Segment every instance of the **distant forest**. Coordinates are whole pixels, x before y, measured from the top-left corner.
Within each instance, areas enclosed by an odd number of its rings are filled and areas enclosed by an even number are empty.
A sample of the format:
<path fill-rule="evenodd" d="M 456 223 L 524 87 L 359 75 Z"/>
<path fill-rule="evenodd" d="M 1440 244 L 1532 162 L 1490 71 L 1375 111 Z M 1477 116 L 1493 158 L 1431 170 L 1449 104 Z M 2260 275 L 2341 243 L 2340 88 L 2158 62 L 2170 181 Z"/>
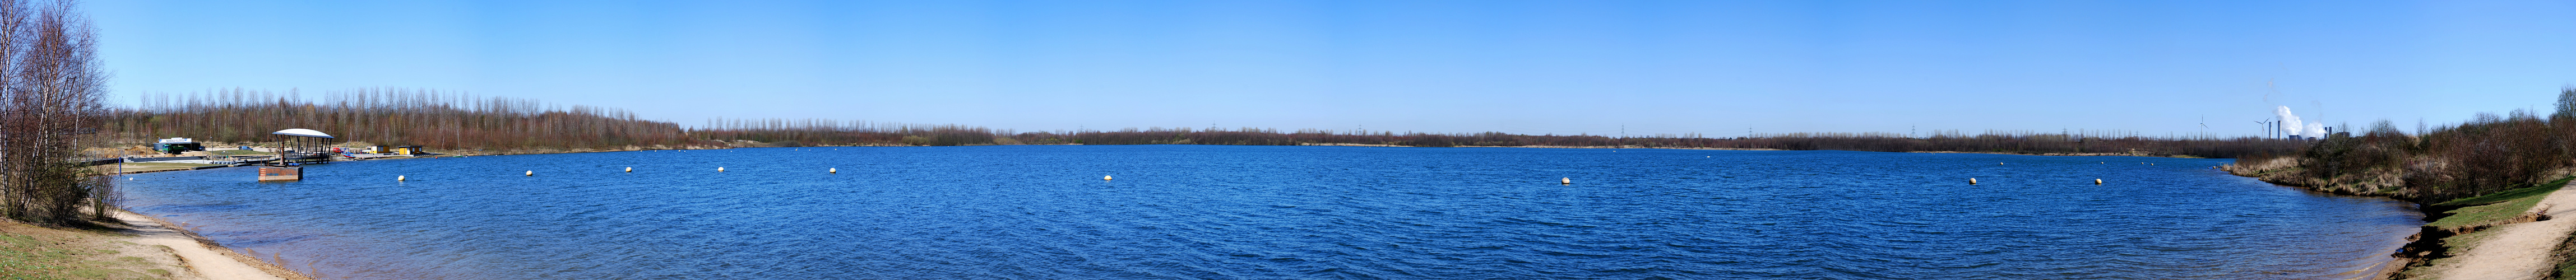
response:
<path fill-rule="evenodd" d="M 1207 145 L 1310 145 L 1343 144 L 1430 147 L 1484 146 L 1489 147 L 1619 147 L 1877 151 L 1888 152 L 1936 151 L 2034 154 L 2136 153 L 2141 155 L 2233 158 L 2247 155 L 2291 153 L 2304 146 L 2307 141 L 2252 138 L 2194 138 L 2172 139 L 2131 135 L 2111 136 L 2090 136 L 2071 134 L 2007 133 L 1977 134 L 1937 133 L 1925 138 L 1883 133 L 1795 133 L 1733 138 L 1709 138 L 1692 135 L 1660 135 L 1644 137 L 1617 137 L 1593 135 L 1531 135 L 1494 132 L 1455 134 L 1408 132 L 1344 132 L 1307 129 L 1290 132 L 1262 128 L 1218 129 L 1160 128 L 1067 132 L 1008 132 L 968 126 L 916 126 L 838 122 L 826 120 L 723 120 L 691 133 L 703 139 L 764 142 L 785 146 L 897 145 L 1081 144 L 1092 145 L 1194 144 Z"/>
<path fill-rule="evenodd" d="M 235 89 L 193 94 L 146 95 L 139 106 L 116 110 L 106 126 L 126 144 L 140 145 L 156 138 L 186 137 L 212 143 L 263 143 L 283 141 L 285 137 L 267 134 L 285 128 L 310 128 L 334 134 L 341 140 L 383 145 L 425 145 L 434 150 L 476 150 L 504 153 L 562 150 L 666 149 L 740 147 L 1032 145 L 1071 144 L 1100 145 L 1179 144 L 1222 145 L 1373 145 L 1427 147 L 1492 146 L 1687 148 L 1879 151 L 1890 152 L 1935 151 L 2040 154 L 2136 153 L 2146 155 L 2230 158 L 2262 154 L 2285 154 L 2300 150 L 2306 141 L 2256 138 L 2177 138 L 2116 134 L 1993 132 L 1971 135 L 1950 131 L 1918 137 L 1884 133 L 1792 133 L 1729 138 L 1710 138 L 1692 134 L 1621 137 L 1594 135 L 1532 135 L 1495 132 L 1471 133 L 1372 132 L 1315 130 L 1155 128 L 1100 131 L 1057 131 L 1019 132 L 964 125 L 929 125 L 807 119 L 716 119 L 694 128 L 668 122 L 639 119 L 630 111 L 597 107 L 548 105 L 534 100 L 496 97 L 484 98 L 459 93 L 409 89 L 365 89 L 322 93 L 320 102 L 306 101 L 299 92 L 278 93 Z"/>
<path fill-rule="evenodd" d="M 397 145 L 425 145 L 437 149 L 599 148 L 640 146 L 672 148 L 713 143 L 688 137 L 680 126 L 672 123 L 637 119 L 632 111 L 584 106 L 555 107 L 533 100 L 498 97 L 480 98 L 457 93 L 403 89 L 363 89 L 324 94 L 320 103 L 305 101 L 297 91 L 284 94 L 236 89 L 185 95 L 145 95 L 139 107 L 116 110 L 106 125 L 124 139 L 138 145 L 159 138 L 184 137 L 206 142 L 241 143 L 282 142 L 286 137 L 269 133 L 288 128 L 310 128 L 334 135 L 338 140 Z"/>

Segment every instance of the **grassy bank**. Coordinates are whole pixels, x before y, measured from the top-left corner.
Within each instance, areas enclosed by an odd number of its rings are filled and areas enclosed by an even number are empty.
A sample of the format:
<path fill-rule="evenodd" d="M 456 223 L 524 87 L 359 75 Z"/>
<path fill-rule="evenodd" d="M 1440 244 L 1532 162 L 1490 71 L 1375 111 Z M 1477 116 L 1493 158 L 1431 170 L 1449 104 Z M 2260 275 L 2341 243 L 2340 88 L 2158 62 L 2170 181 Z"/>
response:
<path fill-rule="evenodd" d="M 0 279 L 170 279 L 186 272 L 186 268 L 177 265 L 178 259 L 167 246 L 143 245 L 119 240 L 128 237 L 102 225 L 91 225 L 69 228 L 48 228 L 12 222 L 0 221 Z"/>
<path fill-rule="evenodd" d="M 2533 220 L 2531 211 L 2542 199 L 2576 177 L 2569 177 L 2546 183 L 2519 186 L 2506 191 L 2475 197 L 2458 199 L 2426 206 L 2424 208 L 2430 216 L 2435 212 L 2440 213 L 2424 226 L 2428 227 L 2458 229 L 2462 231 L 2473 231 L 2478 228 Z"/>

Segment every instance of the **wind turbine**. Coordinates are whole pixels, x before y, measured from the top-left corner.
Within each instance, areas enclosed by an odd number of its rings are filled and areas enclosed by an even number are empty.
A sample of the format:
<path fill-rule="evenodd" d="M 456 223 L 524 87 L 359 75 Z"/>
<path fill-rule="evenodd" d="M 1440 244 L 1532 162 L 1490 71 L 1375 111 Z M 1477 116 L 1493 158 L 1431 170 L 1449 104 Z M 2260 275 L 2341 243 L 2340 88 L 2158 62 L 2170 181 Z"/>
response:
<path fill-rule="evenodd" d="M 2274 131 L 2270 122 L 2265 121 L 2253 121 L 2262 127 L 2261 132 L 2258 132 L 2258 135 L 2262 135 L 2262 137 L 2268 138 L 2272 137 L 2266 133 Z"/>

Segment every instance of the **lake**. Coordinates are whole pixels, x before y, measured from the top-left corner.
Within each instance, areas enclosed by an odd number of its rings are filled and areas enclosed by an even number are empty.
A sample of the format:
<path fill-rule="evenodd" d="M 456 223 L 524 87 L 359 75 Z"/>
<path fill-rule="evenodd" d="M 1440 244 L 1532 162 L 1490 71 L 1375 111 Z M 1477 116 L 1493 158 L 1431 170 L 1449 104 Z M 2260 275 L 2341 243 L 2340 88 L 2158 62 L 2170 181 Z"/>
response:
<path fill-rule="evenodd" d="M 2382 264 L 2422 222 L 2409 204 L 2389 199 L 2325 195 L 2211 170 L 2229 160 L 2131 157 L 2077 157 L 1824 151 L 1140 145 L 1128 146 L 828 147 L 616 152 L 362 161 L 309 166 L 302 182 L 255 183 L 254 167 L 136 174 L 125 183 L 130 210 L 189 225 L 226 246 L 282 257 L 289 269 L 317 271 L 326 278 L 405 279 L 861 278 L 866 279 L 1230 279 L 1328 278 L 1388 279 L 1686 278 L 2003 279 L 2349 278 Z"/>

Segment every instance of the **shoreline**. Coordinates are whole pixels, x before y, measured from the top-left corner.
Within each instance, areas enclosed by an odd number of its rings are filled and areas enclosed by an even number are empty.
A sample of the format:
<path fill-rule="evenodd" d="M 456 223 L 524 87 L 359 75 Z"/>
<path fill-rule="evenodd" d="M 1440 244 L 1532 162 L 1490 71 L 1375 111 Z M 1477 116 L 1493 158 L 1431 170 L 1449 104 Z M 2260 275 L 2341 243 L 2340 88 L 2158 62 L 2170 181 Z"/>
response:
<path fill-rule="evenodd" d="M 2438 211 L 2427 211 L 2428 204 L 2399 198 L 2388 194 L 2362 193 L 2346 188 L 2328 188 L 2281 182 L 2264 175 L 2285 169 L 2287 165 L 2275 165 L 2277 159 L 2262 166 L 2247 166 L 2231 163 L 2220 165 L 2217 169 L 2232 175 L 2252 178 L 2278 186 L 2295 188 L 2323 194 L 2386 198 L 2395 199 L 2413 204 L 2413 210 L 2424 216 L 2421 220 L 2429 224 Z M 2378 271 L 2372 271 L 2367 279 L 2383 280 L 2388 279 L 2395 279 L 2411 267 L 2424 263 L 2428 259 L 2423 257 L 2427 240 L 2439 240 L 2439 237 L 2426 238 L 2427 233 L 2433 233 L 2435 228 L 2419 225 L 2417 233 L 2404 238 L 2406 245 L 2400 245 L 2400 251 L 2389 255 L 2393 259 L 2387 263 L 2378 265 Z"/>
<path fill-rule="evenodd" d="M 169 222 L 130 211 L 121 207 L 109 207 L 105 213 L 106 217 L 90 217 L 87 208 L 82 209 L 81 219 L 60 225 L 39 225 L 10 220 L 0 220 L 0 278 L 13 279 L 193 279 L 240 280 L 312 280 L 317 278 L 225 248 L 203 236 Z"/>
<path fill-rule="evenodd" d="M 1721 148 L 1699 147 L 1660 147 L 1638 146 L 1565 146 L 1530 145 L 1532 146 L 1457 146 L 1453 148 L 1556 148 L 1579 149 L 1658 149 L 1681 150 L 1720 150 L 1743 151 L 1835 151 L 1876 152 L 1880 151 L 1836 150 L 1830 149 L 1808 150 L 1796 150 L 1761 148 Z M 2162 156 L 2146 154 L 2126 153 L 2051 153 L 2035 154 L 2000 152 L 1950 151 L 1904 151 L 1892 153 L 1978 154 L 2045 156 L 2126 156 L 2147 157 L 2208 159 L 2204 157 L 2185 155 Z M 1296 146 L 1339 146 L 1362 147 L 1419 147 L 1412 146 L 1377 144 L 1323 143 L 1304 143 Z M 1421 148 L 1452 148 L 1450 147 L 1420 147 Z M 1198 145 L 1196 144 L 1179 144 L 1183 145 Z"/>
<path fill-rule="evenodd" d="M 287 269 L 279 265 L 237 252 L 188 229 L 176 227 L 173 223 L 118 207 L 111 213 L 114 217 L 133 227 L 128 230 L 136 234 L 125 241 L 141 244 L 167 246 L 179 257 L 177 266 L 188 268 L 189 272 L 207 279 L 258 279 L 313 280 L 310 276 Z"/>
<path fill-rule="evenodd" d="M 822 145 L 781 147 L 757 146 L 768 143 L 744 141 L 745 146 L 628 146 L 604 149 L 582 148 L 540 148 L 500 150 L 451 150 L 431 156 L 418 158 L 514 155 L 560 154 L 583 153 L 668 150 L 717 150 L 741 148 L 794 148 L 817 147 L 936 147 L 924 145 L 894 145 L 874 144 L 852 145 Z M 1883 151 L 1842 150 L 1830 149 L 1798 150 L 1763 148 L 1674 147 L 1626 145 L 1622 146 L 1565 146 L 1543 145 L 1509 146 L 1484 146 L 1466 145 L 1446 147 L 1433 147 L 1379 144 L 1335 143 L 1299 143 L 1295 145 L 1230 145 L 1208 144 L 1161 144 L 1169 145 L 1248 146 L 1323 146 L 1378 147 L 1453 148 L 1550 148 L 1573 149 L 1648 149 L 1693 150 L 1764 151 L 1828 151 L 1887 152 Z M 2119 153 L 2042 153 L 2038 154 L 2003 152 L 1966 151 L 1901 151 L 1892 153 L 1950 153 L 2045 156 L 2125 156 L 2175 158 L 2207 158 L 2191 155 L 2158 155 L 2127 152 Z M 1088 144 L 1068 143 L 1064 144 L 988 144 L 959 146 L 1079 146 Z M 122 174 L 170 171 L 177 170 L 156 170 L 154 171 L 117 173 Z"/>
<path fill-rule="evenodd" d="M 2232 162 L 2218 168 L 2232 175 L 2252 178 L 2276 185 L 2335 195 L 2388 198 L 2410 203 L 2424 218 L 2416 233 L 2404 239 L 2407 243 L 2391 254 L 2394 265 L 2387 265 L 2369 279 L 2438 278 L 2443 279 L 2536 279 L 2550 276 L 2558 261 L 2552 253 L 2564 253 L 2571 234 L 2576 232 L 2576 220 L 2552 221 L 2555 216 L 2576 215 L 2576 182 L 2526 187 L 2531 188 L 2551 187 L 2526 209 L 2494 208 L 2477 209 L 2483 207 L 2509 207 L 2517 200 L 2534 199 L 2526 197 L 2486 203 L 2453 205 L 2460 201 L 2442 202 L 2419 201 L 2408 194 L 2373 191 L 2387 187 L 2364 182 L 2353 185 L 2317 185 L 2283 172 L 2297 168 L 2285 158 L 2242 165 Z M 2450 219 L 2459 216 L 2477 215 L 2473 210 L 2492 212 L 2507 209 L 2520 214 L 2478 222 L 2458 222 Z M 2471 200 L 2489 196 L 2459 199 Z"/>

